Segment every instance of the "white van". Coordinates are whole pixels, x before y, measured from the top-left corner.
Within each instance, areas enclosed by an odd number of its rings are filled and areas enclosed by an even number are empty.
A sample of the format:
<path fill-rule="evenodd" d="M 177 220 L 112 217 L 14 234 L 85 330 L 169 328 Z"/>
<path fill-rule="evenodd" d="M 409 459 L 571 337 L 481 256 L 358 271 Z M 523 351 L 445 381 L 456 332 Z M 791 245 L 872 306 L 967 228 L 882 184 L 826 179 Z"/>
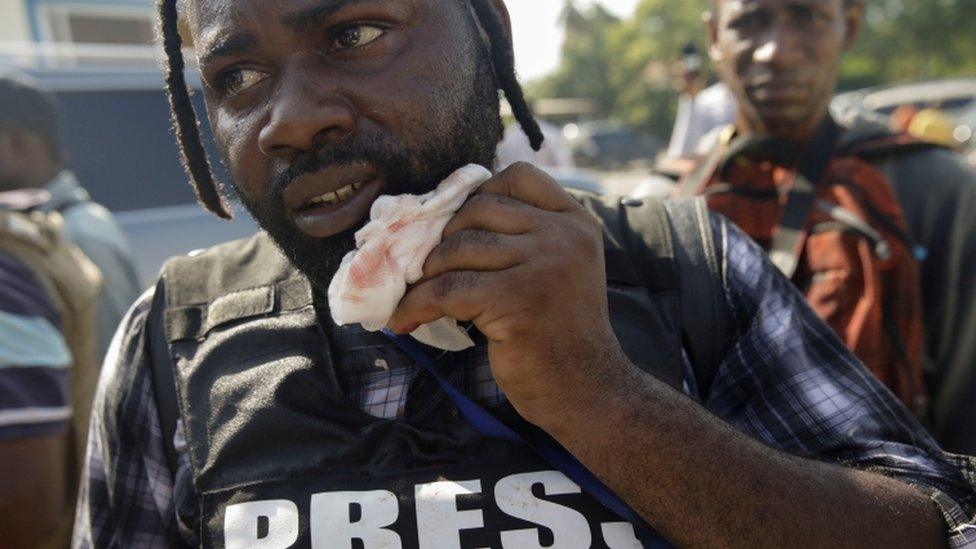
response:
<path fill-rule="evenodd" d="M 253 234 L 258 226 L 239 208 L 234 222 L 223 221 L 207 213 L 198 205 L 182 168 L 170 121 L 170 115 L 161 72 L 153 66 L 137 68 L 99 69 L 77 68 L 24 69 L 57 97 L 62 113 L 62 141 L 68 155 L 67 163 L 95 200 L 110 209 L 131 239 L 142 281 L 147 284 L 152 282 L 166 258 Z M 204 117 L 203 122 L 208 151 L 222 180 L 226 181 Z M 203 94 L 197 92 L 193 98 L 199 112 L 203 112 Z M 194 71 L 187 71 L 192 87 L 199 89 L 199 81 Z"/>

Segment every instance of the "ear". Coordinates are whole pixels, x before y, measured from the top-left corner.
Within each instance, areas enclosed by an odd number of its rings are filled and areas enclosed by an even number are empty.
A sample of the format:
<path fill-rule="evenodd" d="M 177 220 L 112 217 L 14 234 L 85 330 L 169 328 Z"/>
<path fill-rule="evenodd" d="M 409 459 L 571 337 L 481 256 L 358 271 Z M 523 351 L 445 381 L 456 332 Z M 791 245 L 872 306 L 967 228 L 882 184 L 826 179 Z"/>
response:
<path fill-rule="evenodd" d="M 8 131 L 0 131 L 0 169 L 9 164 L 10 159 L 14 157 L 14 146 L 12 133 Z"/>
<path fill-rule="evenodd" d="M 16 178 L 21 176 L 24 164 L 27 154 L 22 132 L 8 129 L 4 131 L 0 131 L 0 176 L 7 178 Z"/>
<path fill-rule="evenodd" d="M 21 130 L 17 129 L 13 129 L 5 134 L 7 145 L 11 153 L 21 158 L 30 155 L 33 151 L 31 140 L 32 136 Z"/>
<path fill-rule="evenodd" d="M 710 59 L 717 64 L 722 62 L 722 53 L 718 46 L 718 27 L 717 16 L 714 11 L 707 11 L 702 14 L 702 18 L 706 26 L 707 33 L 709 40 L 709 45 L 708 50 Z"/>
<path fill-rule="evenodd" d="M 843 49 L 847 51 L 854 47 L 859 37 L 863 23 L 865 8 L 866 3 L 861 0 L 840 0 L 845 3 L 844 10 L 844 18 L 845 28 Z"/>

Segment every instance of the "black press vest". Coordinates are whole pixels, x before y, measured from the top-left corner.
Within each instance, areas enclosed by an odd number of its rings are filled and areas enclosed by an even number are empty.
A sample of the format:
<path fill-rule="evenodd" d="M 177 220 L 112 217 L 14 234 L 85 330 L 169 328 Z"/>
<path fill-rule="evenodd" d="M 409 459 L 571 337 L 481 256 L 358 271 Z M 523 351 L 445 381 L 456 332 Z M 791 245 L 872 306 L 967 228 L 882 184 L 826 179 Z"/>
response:
<path fill-rule="evenodd" d="M 284 258 L 266 235 L 260 234 L 249 240 L 225 245 L 194 256 L 171 260 L 164 269 L 165 328 L 199 507 L 196 527 L 202 547 L 423 547 L 638 547 L 631 525 L 624 523 L 527 448 L 482 436 L 449 406 L 422 421 L 377 419 L 363 412 L 343 394 L 332 363 L 336 347 L 321 328 L 313 288 Z M 637 269 L 626 250 L 635 248 L 616 227 L 626 215 L 613 202 L 586 198 L 586 206 L 605 222 L 609 309 L 613 327 L 628 357 L 638 367 L 680 390 L 682 379 L 679 279 L 665 207 L 647 202 L 634 212 L 644 217 L 644 269 Z M 515 414 L 509 405 L 501 406 L 496 415 Z"/>

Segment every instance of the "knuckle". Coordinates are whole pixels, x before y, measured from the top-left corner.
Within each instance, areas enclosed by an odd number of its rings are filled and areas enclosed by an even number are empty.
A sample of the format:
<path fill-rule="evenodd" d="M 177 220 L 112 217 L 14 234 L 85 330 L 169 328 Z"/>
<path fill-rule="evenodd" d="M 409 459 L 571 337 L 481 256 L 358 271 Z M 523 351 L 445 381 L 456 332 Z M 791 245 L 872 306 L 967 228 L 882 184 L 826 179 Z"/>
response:
<path fill-rule="evenodd" d="M 581 217 L 581 223 L 580 225 L 583 233 L 588 237 L 590 241 L 598 245 L 602 245 L 604 234 L 604 229 L 601 223 L 593 216 L 585 212 Z"/>
<path fill-rule="evenodd" d="M 602 234 L 603 230 L 603 227 L 598 218 L 581 207 L 579 211 L 580 214 L 581 224 L 586 227 L 595 234 Z"/>
<path fill-rule="evenodd" d="M 462 248 L 462 238 L 463 232 L 458 232 L 445 239 L 434 251 L 431 255 L 435 255 L 442 260 L 448 257 L 457 255 Z"/>
<path fill-rule="evenodd" d="M 433 285 L 432 290 L 435 298 L 442 301 L 448 297 L 454 290 L 454 281 L 451 275 L 442 275 L 441 277 L 437 278 Z"/>
<path fill-rule="evenodd" d="M 469 197 L 458 213 L 458 215 L 466 213 L 476 212 L 490 204 L 490 199 L 489 201 L 490 194 L 476 194 Z"/>
<path fill-rule="evenodd" d="M 463 292 L 473 287 L 477 284 L 477 277 L 476 273 L 468 272 L 453 272 L 440 276 L 433 285 L 433 293 L 438 300 L 447 300 L 457 293 Z"/>
<path fill-rule="evenodd" d="M 592 259 L 601 254 L 603 246 L 603 232 L 602 227 L 597 220 L 588 215 L 580 216 L 580 220 L 569 224 L 569 228 L 565 231 L 567 245 L 571 247 L 575 254 L 580 255 L 587 259 Z"/>
<path fill-rule="evenodd" d="M 523 161 L 518 161 L 509 166 L 503 173 L 505 177 L 509 178 L 513 185 L 522 184 L 529 181 L 546 180 L 554 183 L 554 181 L 548 173 L 531 163 Z"/>
<path fill-rule="evenodd" d="M 500 207 L 506 207 L 521 204 L 520 200 L 507 196 L 494 194 L 496 195 L 483 195 L 482 198 L 484 199 L 483 206 L 490 209 L 496 209 Z"/>
<path fill-rule="evenodd" d="M 529 171 L 534 171 L 538 169 L 532 164 L 528 162 L 524 161 L 517 161 L 509 166 L 505 171 L 514 174 L 523 174 Z"/>
<path fill-rule="evenodd" d="M 477 223 L 481 220 L 489 219 L 495 216 L 501 208 L 505 208 L 518 203 L 515 199 L 503 195 L 486 193 L 471 196 L 454 217 L 449 226 L 456 227 L 462 227 L 466 224 L 471 223 Z"/>
<path fill-rule="evenodd" d="M 498 243 L 498 235 L 492 232 L 483 230 L 471 230 L 469 231 L 465 231 L 463 238 L 464 245 L 474 248 L 480 249 L 496 247 Z"/>
<path fill-rule="evenodd" d="M 469 229 L 460 231 L 452 235 L 441 244 L 436 251 L 439 256 L 458 257 L 463 257 L 482 252 L 484 249 L 496 246 L 499 238 L 496 234 L 489 231 Z"/>

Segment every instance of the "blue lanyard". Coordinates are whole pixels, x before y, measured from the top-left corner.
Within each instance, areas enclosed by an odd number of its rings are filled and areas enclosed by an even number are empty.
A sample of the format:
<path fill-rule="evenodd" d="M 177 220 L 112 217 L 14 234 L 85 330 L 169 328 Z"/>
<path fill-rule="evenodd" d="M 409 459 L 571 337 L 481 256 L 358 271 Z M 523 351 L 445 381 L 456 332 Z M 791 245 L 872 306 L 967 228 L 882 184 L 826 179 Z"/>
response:
<path fill-rule="evenodd" d="M 509 426 L 492 415 L 457 389 L 438 370 L 434 362 L 423 349 L 410 336 L 399 336 L 388 331 L 383 331 L 402 350 L 434 377 L 462 414 L 481 434 L 502 440 L 526 445 L 572 480 L 587 493 L 620 517 L 634 525 L 638 537 L 645 548 L 673 547 L 661 537 L 631 508 L 561 445 L 543 432 L 525 422 L 521 425 Z"/>

